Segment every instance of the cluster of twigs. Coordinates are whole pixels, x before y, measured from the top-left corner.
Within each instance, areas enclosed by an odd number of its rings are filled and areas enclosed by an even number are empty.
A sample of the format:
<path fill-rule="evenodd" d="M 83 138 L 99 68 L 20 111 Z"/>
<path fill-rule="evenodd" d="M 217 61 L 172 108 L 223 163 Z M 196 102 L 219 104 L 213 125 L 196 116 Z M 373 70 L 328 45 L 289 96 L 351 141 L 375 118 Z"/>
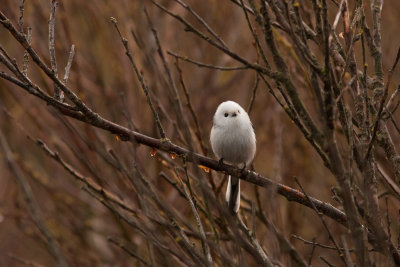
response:
<path fill-rule="evenodd" d="M 22 1 L 19 28 L 0 9 L 0 23 L 21 46 L 25 53 L 22 66 L 0 45 L 0 61 L 5 70 L 0 72 L 0 77 L 38 98 L 63 120 L 65 116 L 111 133 L 119 140 L 131 142 L 134 162 L 128 164 L 114 151 L 96 151 L 123 180 L 135 197 L 126 197 L 127 192 L 119 192 L 103 183 L 101 179 L 84 175 L 43 141 L 26 134 L 46 153 L 82 184 L 82 189 L 104 206 L 115 216 L 120 235 L 108 237 L 108 241 L 118 246 L 143 265 L 150 266 L 179 264 L 188 266 L 281 265 L 282 257 L 288 257 L 295 266 L 310 266 L 316 246 L 335 251 L 343 266 L 373 266 L 371 253 L 379 253 L 392 265 L 400 265 L 400 252 L 393 242 L 389 226 L 385 227 L 385 215 L 378 200 L 378 185 L 383 184 L 391 196 L 400 200 L 400 161 L 388 124 L 397 126 L 393 117 L 398 88 L 389 96 L 391 79 L 399 59 L 399 53 L 386 76 L 382 64 L 381 29 L 382 0 L 371 1 L 370 10 L 366 10 L 364 1 L 358 0 L 351 11 L 347 0 L 340 1 L 312 0 L 309 8 L 296 1 L 255 1 L 231 0 L 243 14 L 252 37 L 258 60 L 253 62 L 230 48 L 220 35 L 188 4 L 181 0 L 173 1 L 190 15 L 190 20 L 155 0 L 148 1 L 184 26 L 185 30 L 238 63 L 237 67 L 225 67 L 204 63 L 165 49 L 150 16 L 144 8 L 147 25 L 150 29 L 164 75 L 165 95 L 172 111 L 166 113 L 137 63 L 132 48 L 115 18 L 110 19 L 120 38 L 129 62 L 150 107 L 159 138 L 151 137 L 140 132 L 131 121 L 127 127 L 102 117 L 100 110 L 96 112 L 67 84 L 74 57 L 75 45 L 71 46 L 63 80 L 58 77 L 54 32 L 57 2 L 53 0 L 49 20 L 49 66 L 31 44 L 31 30 L 26 31 L 23 21 L 24 1 Z M 226 71 L 248 70 L 256 73 L 256 82 L 252 90 L 249 111 L 253 106 L 257 88 L 266 88 L 287 115 L 292 120 L 335 178 L 339 189 L 336 198 L 340 204 L 339 208 L 308 195 L 299 182 L 300 191 L 274 181 L 252 171 L 244 171 L 218 162 L 211 158 L 191 97 L 185 85 L 180 61 L 185 61 L 200 67 Z M 234 216 L 229 213 L 220 193 L 223 184 L 216 181 L 215 173 L 208 170 L 234 175 L 258 187 L 268 188 L 284 197 L 314 210 L 324 227 L 333 246 L 299 239 L 312 245 L 311 255 L 307 261 L 285 235 L 267 216 L 256 187 L 256 201 L 244 199 L 240 215 Z M 27 179 L 16 162 L 5 136 L 0 129 L 0 141 L 2 149 L 28 204 L 29 211 L 43 236 L 50 253 L 61 267 L 72 263 L 47 226 Z M 185 200 L 192 216 L 188 219 L 172 204 L 165 201 L 166 196 L 156 186 L 150 176 L 155 174 L 143 167 L 137 157 L 138 144 L 153 148 L 152 155 L 159 159 L 164 169 L 156 175 Z M 256 226 L 268 228 L 279 242 L 283 256 L 273 257 L 256 236 Z M 27 70 L 33 63 L 53 82 L 54 94 L 49 94 L 29 77 Z M 348 229 L 350 234 L 340 239 L 331 232 L 325 216 Z M 374 158 L 377 145 L 382 148 L 394 178 L 387 175 L 381 163 Z M 170 140 L 164 124 L 169 120 L 177 129 L 176 143 Z M 130 230 L 139 234 L 148 248 L 134 247 Z M 290 45 L 288 50 L 280 48 L 282 38 Z M 314 100 L 311 104 L 304 101 L 304 91 Z M 175 60 L 176 74 L 170 67 L 168 59 Z M 361 49 L 362 60 L 356 58 L 356 49 Z M 370 12 L 372 17 L 370 26 L 365 14 Z M 330 20 L 331 11 L 335 9 L 334 20 Z M 373 63 L 370 71 L 367 62 L 369 58 Z M 232 257 L 231 251 L 238 252 L 239 257 Z M 297 71 L 301 71 L 303 79 L 298 78 Z M 323 261 L 330 266 L 329 260 L 322 257 Z"/>

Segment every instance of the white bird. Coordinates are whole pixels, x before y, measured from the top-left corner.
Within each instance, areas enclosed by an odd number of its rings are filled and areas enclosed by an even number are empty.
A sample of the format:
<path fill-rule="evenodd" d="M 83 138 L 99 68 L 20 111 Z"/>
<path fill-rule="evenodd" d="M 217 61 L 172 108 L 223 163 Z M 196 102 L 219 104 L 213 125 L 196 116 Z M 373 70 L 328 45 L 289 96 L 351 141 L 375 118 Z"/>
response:
<path fill-rule="evenodd" d="M 227 101 L 220 104 L 217 109 L 213 119 L 213 125 L 210 136 L 210 140 L 213 152 L 221 162 L 228 163 L 244 169 L 244 168 L 250 164 L 254 157 L 256 150 L 256 137 L 249 117 L 246 111 L 238 104 L 232 101 Z M 240 206 L 240 179 L 237 177 L 229 176 L 228 184 L 226 194 L 226 199 L 229 208 L 232 212 L 237 213 Z"/>

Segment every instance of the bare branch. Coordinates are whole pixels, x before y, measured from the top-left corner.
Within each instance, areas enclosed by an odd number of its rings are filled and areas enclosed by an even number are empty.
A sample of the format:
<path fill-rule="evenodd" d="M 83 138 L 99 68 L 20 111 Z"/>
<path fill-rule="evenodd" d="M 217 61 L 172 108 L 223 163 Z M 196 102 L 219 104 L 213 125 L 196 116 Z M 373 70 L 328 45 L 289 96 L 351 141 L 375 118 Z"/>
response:
<path fill-rule="evenodd" d="M 14 157 L 6 139 L 2 131 L 0 129 L 0 144 L 5 155 L 10 168 L 13 173 L 14 174 L 18 184 L 22 190 L 31 215 L 36 225 L 45 238 L 48 249 L 57 262 L 58 266 L 67 267 L 68 265 L 57 243 L 45 222 L 43 216 L 37 203 L 31 188 L 26 178 L 17 164 L 14 159 Z"/>

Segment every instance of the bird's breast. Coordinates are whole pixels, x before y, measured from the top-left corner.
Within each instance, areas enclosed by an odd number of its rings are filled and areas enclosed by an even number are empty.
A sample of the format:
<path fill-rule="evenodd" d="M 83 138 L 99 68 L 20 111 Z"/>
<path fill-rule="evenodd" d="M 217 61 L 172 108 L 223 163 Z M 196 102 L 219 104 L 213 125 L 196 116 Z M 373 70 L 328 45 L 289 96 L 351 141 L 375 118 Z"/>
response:
<path fill-rule="evenodd" d="M 228 163 L 234 164 L 247 163 L 253 159 L 255 151 L 255 136 L 251 125 L 237 125 L 233 124 L 226 127 L 219 127 L 215 129 L 213 141 L 213 149 L 217 156 L 224 159 Z"/>

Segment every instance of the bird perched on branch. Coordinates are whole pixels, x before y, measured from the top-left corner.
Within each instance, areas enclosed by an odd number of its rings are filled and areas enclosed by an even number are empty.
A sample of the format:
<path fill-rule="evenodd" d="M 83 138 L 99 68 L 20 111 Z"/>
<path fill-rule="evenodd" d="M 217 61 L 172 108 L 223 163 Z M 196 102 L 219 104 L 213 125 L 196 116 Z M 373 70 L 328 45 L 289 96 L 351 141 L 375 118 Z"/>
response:
<path fill-rule="evenodd" d="M 232 101 L 226 101 L 219 105 L 215 113 L 213 120 L 213 125 L 210 136 L 210 140 L 213 152 L 218 158 L 220 163 L 224 162 L 244 169 L 250 164 L 254 157 L 256 150 L 256 140 L 254 131 L 249 117 L 246 111 L 238 104 Z M 226 194 L 226 199 L 229 209 L 234 213 L 238 212 L 240 205 L 240 179 L 237 177 L 229 176 L 228 184 Z"/>

